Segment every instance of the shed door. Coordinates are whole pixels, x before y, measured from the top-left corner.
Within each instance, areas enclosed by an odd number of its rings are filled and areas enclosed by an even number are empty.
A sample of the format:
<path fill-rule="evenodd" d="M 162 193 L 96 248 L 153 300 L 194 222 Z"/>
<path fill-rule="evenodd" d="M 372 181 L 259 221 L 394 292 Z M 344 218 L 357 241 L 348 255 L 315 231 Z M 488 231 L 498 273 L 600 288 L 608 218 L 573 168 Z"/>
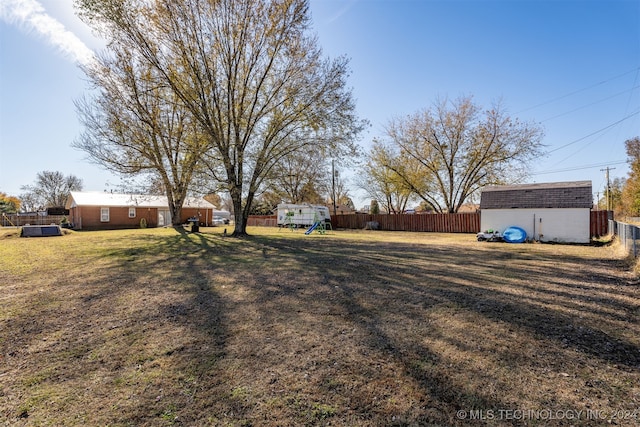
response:
<path fill-rule="evenodd" d="M 159 209 L 158 212 L 158 226 L 161 227 L 171 225 L 171 215 L 170 210 L 165 210 Z"/>

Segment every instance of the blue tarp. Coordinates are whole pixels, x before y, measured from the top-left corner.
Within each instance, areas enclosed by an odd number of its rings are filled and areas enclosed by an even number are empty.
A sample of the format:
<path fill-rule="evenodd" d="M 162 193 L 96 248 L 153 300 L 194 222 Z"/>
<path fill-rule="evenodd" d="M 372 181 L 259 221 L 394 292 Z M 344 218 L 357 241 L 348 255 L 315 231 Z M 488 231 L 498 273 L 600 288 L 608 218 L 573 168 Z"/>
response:
<path fill-rule="evenodd" d="M 510 243 L 523 243 L 526 239 L 527 235 L 525 230 L 519 227 L 511 226 L 504 231 L 502 235 L 504 241 Z"/>

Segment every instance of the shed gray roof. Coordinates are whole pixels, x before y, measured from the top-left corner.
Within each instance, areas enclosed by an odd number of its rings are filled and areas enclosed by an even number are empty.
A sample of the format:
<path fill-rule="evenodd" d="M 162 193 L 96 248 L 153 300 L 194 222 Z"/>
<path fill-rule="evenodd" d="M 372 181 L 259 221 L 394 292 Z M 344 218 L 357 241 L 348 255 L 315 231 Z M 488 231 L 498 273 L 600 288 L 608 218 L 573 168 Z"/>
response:
<path fill-rule="evenodd" d="M 569 182 L 539 183 L 529 184 L 485 187 L 482 191 L 480 209 L 538 208 L 591 208 L 593 203 L 592 194 L 592 181 L 573 181 Z"/>

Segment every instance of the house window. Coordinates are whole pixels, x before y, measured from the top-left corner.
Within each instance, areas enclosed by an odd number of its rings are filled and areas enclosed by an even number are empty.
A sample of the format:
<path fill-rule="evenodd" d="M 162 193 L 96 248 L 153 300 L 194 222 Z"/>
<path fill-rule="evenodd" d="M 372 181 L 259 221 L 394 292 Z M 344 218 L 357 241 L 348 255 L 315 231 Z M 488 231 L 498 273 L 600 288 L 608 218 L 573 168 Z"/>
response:
<path fill-rule="evenodd" d="M 101 213 L 101 222 L 108 222 L 110 221 L 110 217 L 109 208 L 107 207 L 105 208 L 101 208 L 100 215 Z"/>
<path fill-rule="evenodd" d="M 136 216 L 136 208 L 134 207 L 130 207 L 129 210 L 128 214 L 129 218 L 135 218 Z"/>

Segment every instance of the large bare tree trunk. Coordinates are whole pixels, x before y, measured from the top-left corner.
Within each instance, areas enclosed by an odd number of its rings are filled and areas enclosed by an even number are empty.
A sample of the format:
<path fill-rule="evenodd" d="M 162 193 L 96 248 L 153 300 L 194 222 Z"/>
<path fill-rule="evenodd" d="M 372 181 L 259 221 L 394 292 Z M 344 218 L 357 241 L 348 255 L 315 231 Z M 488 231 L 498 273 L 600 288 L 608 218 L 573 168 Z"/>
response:
<path fill-rule="evenodd" d="M 154 138 L 122 139 L 134 141 L 132 145 L 110 154 L 132 154 L 134 158 L 151 151 L 149 167 L 170 170 L 169 160 L 182 159 L 197 162 L 207 157 L 213 180 L 223 183 L 231 194 L 236 222 L 233 236 L 246 235 L 246 223 L 256 191 L 283 158 L 290 153 L 311 150 L 330 151 L 336 157 L 348 158 L 357 154 L 355 139 L 367 123 L 357 118 L 352 93 L 346 87 L 348 61 L 344 58 L 329 60 L 323 58 L 315 36 L 308 34 L 310 23 L 308 0 L 99 0 L 77 0 L 84 21 L 108 37 L 108 49 L 118 59 L 125 58 L 123 70 L 134 70 L 130 80 L 120 80 L 115 86 L 125 93 L 146 94 L 148 89 L 160 88 L 170 105 L 159 105 L 160 110 L 174 104 L 183 108 L 190 124 L 198 124 L 181 141 L 185 143 L 207 140 L 206 152 L 197 151 L 167 157 L 160 137 L 170 128 L 156 129 L 154 120 L 147 120 Z M 155 84 L 138 91 L 137 79 L 149 78 Z M 151 150 L 140 148 L 139 139 L 152 141 Z M 116 96 L 108 105 L 117 111 L 119 101 Z M 101 69 L 113 66 L 110 61 L 103 61 Z M 132 125 L 113 128 L 115 134 Z"/>

